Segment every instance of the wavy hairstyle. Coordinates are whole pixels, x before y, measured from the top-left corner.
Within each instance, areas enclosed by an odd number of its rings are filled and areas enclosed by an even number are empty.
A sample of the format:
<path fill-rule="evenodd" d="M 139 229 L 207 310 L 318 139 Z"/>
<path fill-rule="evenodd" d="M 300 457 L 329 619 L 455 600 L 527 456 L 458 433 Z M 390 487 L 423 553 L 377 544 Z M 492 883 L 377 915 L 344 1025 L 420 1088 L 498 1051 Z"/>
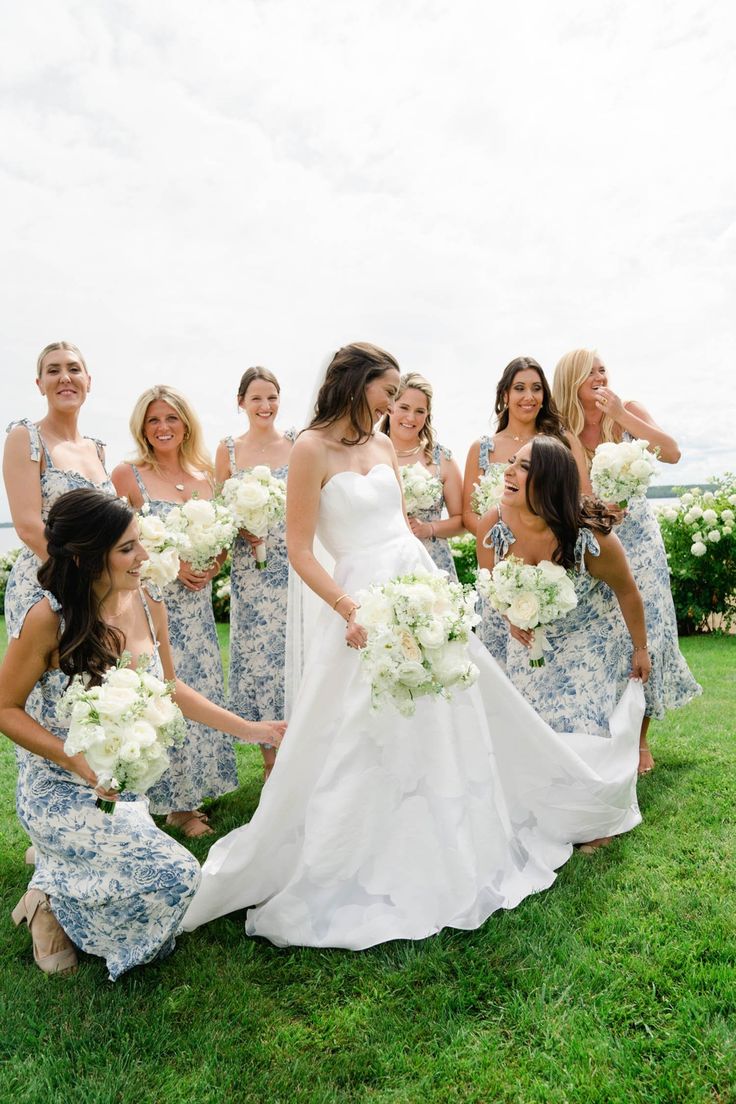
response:
<path fill-rule="evenodd" d="M 584 526 L 604 535 L 610 532 L 617 517 L 601 502 L 587 496 L 581 500 L 579 472 L 570 448 L 559 438 L 541 434 L 532 438 L 529 467 L 526 482 L 526 503 L 531 512 L 542 518 L 556 536 L 557 546 L 552 560 L 570 571 L 575 565 L 575 549 L 580 529 Z"/>
<path fill-rule="evenodd" d="M 259 366 L 255 366 L 248 369 L 244 372 L 241 378 L 238 389 L 237 396 L 238 408 L 242 402 L 251 383 L 257 380 L 263 380 L 272 384 L 280 396 L 280 385 L 275 375 L 267 369 Z"/>
<path fill-rule="evenodd" d="M 118 629 L 105 623 L 100 614 L 101 600 L 95 592 L 94 584 L 106 576 L 110 551 L 128 528 L 135 515 L 127 501 L 92 488 L 80 488 L 61 495 L 51 507 L 45 527 L 48 557 L 37 572 L 40 587 L 54 595 L 61 605 L 61 621 L 59 641 L 59 666 L 70 678 L 76 674 L 90 674 L 93 684 L 99 684 L 106 670 L 115 665 L 125 646 L 125 635 Z"/>
<path fill-rule="evenodd" d="M 71 343 L 64 341 L 57 341 L 49 344 L 42 350 L 37 359 L 37 364 L 36 368 L 37 374 L 37 379 L 40 379 L 43 367 L 44 358 L 51 352 L 62 350 L 72 352 L 76 355 L 85 371 L 88 375 L 88 370 L 83 355 L 77 346 Z"/>
<path fill-rule="evenodd" d="M 431 459 L 435 441 L 435 434 L 431 421 L 433 390 L 432 386 L 427 379 L 417 372 L 401 375 L 399 388 L 395 401 L 399 401 L 406 390 L 413 389 L 420 391 L 426 399 L 427 413 L 424 425 L 418 435 L 420 443 L 423 443 L 423 450 L 429 460 Z M 381 431 L 390 437 L 390 415 L 386 415 L 380 425 Z"/>
<path fill-rule="evenodd" d="M 579 437 L 585 426 L 585 414 L 578 395 L 579 388 L 589 377 L 598 353 L 594 350 L 578 349 L 567 353 L 559 360 L 555 368 L 553 380 L 553 397 L 567 428 L 575 435 Z M 615 422 L 608 415 L 604 415 L 600 425 L 601 442 L 619 441 L 622 435 Z"/>
<path fill-rule="evenodd" d="M 372 431 L 372 418 L 370 408 L 365 396 L 365 389 L 369 383 L 391 369 L 400 371 L 398 363 L 391 354 L 370 343 L 356 342 L 345 346 L 337 352 L 328 366 L 325 378 L 318 393 L 313 417 L 307 428 L 312 429 L 329 427 L 344 417 L 348 418 L 350 427 L 355 436 L 351 438 L 343 438 L 341 443 L 348 445 L 358 445 L 369 439 Z"/>
<path fill-rule="evenodd" d="M 530 357 L 517 357 L 506 366 L 497 386 L 494 410 L 497 417 L 497 431 L 500 432 L 507 428 L 509 420 L 508 405 L 505 397 L 513 385 L 514 379 L 519 372 L 529 369 L 536 371 L 542 384 L 543 400 L 535 420 L 536 432 L 556 437 L 565 442 L 563 420 L 554 401 L 550 387 L 543 370 L 537 361 Z"/>
<path fill-rule="evenodd" d="M 145 420 L 150 404 L 156 400 L 164 401 L 174 409 L 185 425 L 184 439 L 180 448 L 180 462 L 183 468 L 191 473 L 203 472 L 213 478 L 214 474 L 213 462 L 205 445 L 203 431 L 198 418 L 188 401 L 179 391 L 167 385 L 156 385 L 143 392 L 136 402 L 129 423 L 130 430 L 138 450 L 131 463 L 137 466 L 145 464 L 158 473 L 159 468 L 154 451 L 145 434 Z"/>

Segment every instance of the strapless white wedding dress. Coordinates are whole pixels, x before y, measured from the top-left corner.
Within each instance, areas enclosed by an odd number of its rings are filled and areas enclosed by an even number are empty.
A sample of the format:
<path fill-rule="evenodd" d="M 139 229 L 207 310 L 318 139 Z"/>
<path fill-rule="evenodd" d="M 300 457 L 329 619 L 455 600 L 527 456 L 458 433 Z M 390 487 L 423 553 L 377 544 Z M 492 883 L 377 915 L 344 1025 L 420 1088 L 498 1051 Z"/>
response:
<path fill-rule="evenodd" d="M 640 820 L 635 794 L 639 727 L 644 707 L 642 685 L 632 682 L 611 720 L 611 736 L 557 735 L 532 711 L 479 641 L 471 641 L 473 659 L 480 669 L 478 684 L 451 700 L 420 698 L 413 718 L 403 718 L 390 707 L 373 713 L 358 651 L 345 647 L 343 619 L 325 605 L 310 649 L 286 736 L 252 821 L 214 843 L 203 869 L 200 886 L 185 916 L 184 931 L 221 915 L 248 906 L 246 932 L 278 944 L 362 949 L 393 938 L 420 939 L 447 927 L 476 929 L 498 908 L 513 908 L 528 895 L 549 887 L 575 843 L 628 830 Z M 321 494 L 318 536 L 336 561 L 335 576 L 342 591 L 355 595 L 362 587 L 423 567 L 436 571 L 424 547 L 406 528 L 396 476 L 390 466 L 379 463 L 366 476 L 344 471 L 328 481 Z"/>

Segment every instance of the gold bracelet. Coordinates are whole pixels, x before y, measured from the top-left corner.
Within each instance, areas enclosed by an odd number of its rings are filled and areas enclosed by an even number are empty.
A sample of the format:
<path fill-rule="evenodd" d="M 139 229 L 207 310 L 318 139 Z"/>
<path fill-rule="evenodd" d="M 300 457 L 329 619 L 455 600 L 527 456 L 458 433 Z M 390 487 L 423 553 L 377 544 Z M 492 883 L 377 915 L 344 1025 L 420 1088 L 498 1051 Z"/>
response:
<path fill-rule="evenodd" d="M 643 651 L 648 651 L 648 646 L 645 642 L 645 645 L 633 648 L 633 654 L 636 654 L 636 652 Z"/>
<path fill-rule="evenodd" d="M 340 602 L 345 598 L 351 596 L 347 593 L 343 593 L 345 594 L 340 595 L 333 604 L 332 608 L 335 610 Z"/>

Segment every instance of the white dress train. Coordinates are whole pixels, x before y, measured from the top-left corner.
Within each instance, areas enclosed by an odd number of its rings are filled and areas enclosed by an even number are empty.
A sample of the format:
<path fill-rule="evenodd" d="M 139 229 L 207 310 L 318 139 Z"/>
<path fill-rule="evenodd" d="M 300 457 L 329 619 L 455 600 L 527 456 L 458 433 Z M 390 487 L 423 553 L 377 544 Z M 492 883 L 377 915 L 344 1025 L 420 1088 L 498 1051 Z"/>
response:
<path fill-rule="evenodd" d="M 307 660 L 287 733 L 253 819 L 215 843 L 204 866 L 200 886 L 183 920 L 184 931 L 239 908 L 249 907 L 245 931 L 278 944 L 362 949 L 393 938 L 420 939 L 447 927 L 476 929 L 498 908 L 512 908 L 527 896 L 549 886 L 576 842 L 624 832 L 640 822 L 635 793 L 639 728 L 644 706 L 641 684 L 631 683 L 611 720 L 611 737 L 555 734 L 520 696 L 481 644 L 471 640 L 472 655 L 481 672 L 477 684 L 452 700 L 421 698 L 413 717 L 403 718 L 390 707 L 373 713 L 359 653 L 345 646 L 343 620 L 325 606 Z M 420 567 L 436 570 L 424 548 L 405 526 L 398 483 L 391 466 L 379 463 L 366 475 L 341 471 L 322 490 L 317 536 L 336 560 L 334 577 L 348 594 Z"/>

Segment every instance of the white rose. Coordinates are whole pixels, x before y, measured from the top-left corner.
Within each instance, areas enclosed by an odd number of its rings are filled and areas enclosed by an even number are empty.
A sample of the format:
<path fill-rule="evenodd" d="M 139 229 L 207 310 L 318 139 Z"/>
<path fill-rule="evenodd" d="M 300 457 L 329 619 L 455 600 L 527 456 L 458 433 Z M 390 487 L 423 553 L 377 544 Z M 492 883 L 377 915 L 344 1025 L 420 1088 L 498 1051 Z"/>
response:
<path fill-rule="evenodd" d="M 402 684 L 411 688 L 416 688 L 428 680 L 428 674 L 421 663 L 422 662 L 407 660 L 398 667 L 397 673 L 399 680 Z"/>
<path fill-rule="evenodd" d="M 144 517 L 139 517 L 139 533 L 141 541 L 154 543 L 158 543 L 162 541 L 166 538 L 167 532 L 164 522 L 157 516 L 152 514 Z"/>
<path fill-rule="evenodd" d="M 269 497 L 269 493 L 266 487 L 259 483 L 241 481 L 239 488 L 237 498 L 238 507 L 245 511 L 262 509 L 267 505 Z"/>
<path fill-rule="evenodd" d="M 141 756 L 141 751 L 139 746 L 136 742 L 131 740 L 123 743 L 120 748 L 119 757 L 122 762 L 130 763 L 139 760 Z"/>
<path fill-rule="evenodd" d="M 445 641 L 446 633 L 443 625 L 441 621 L 434 621 L 427 625 L 417 629 L 416 635 L 421 645 L 428 648 L 439 648 Z"/>
<path fill-rule="evenodd" d="M 138 693 L 134 690 L 122 687 L 106 686 L 105 691 L 97 701 L 96 706 L 100 719 L 104 721 L 115 722 L 121 720 L 135 705 L 138 699 Z"/>
<path fill-rule="evenodd" d="M 85 701 L 81 700 L 74 703 L 71 714 L 72 720 L 81 722 L 84 718 L 88 717 L 91 712 L 91 705 Z"/>
<path fill-rule="evenodd" d="M 159 566 L 159 574 L 169 579 L 176 578 L 179 570 L 180 560 L 177 550 L 173 546 L 163 550 L 158 556 Z"/>
<path fill-rule="evenodd" d="M 507 616 L 510 622 L 519 628 L 526 629 L 532 628 L 538 623 L 539 601 L 533 593 L 523 592 L 514 598 L 507 612 Z"/>
<path fill-rule="evenodd" d="M 252 470 L 252 474 L 256 479 L 265 481 L 267 482 L 271 480 L 272 476 L 271 469 L 265 465 L 257 465 Z"/>
<path fill-rule="evenodd" d="M 144 718 L 139 718 L 135 722 L 130 730 L 129 742 L 134 743 L 140 748 L 150 748 L 157 740 L 157 734 L 154 725 Z"/>
<path fill-rule="evenodd" d="M 700 557 L 706 553 L 707 549 L 705 544 L 701 542 L 695 542 L 692 546 L 690 551 L 692 555 Z"/>
<path fill-rule="evenodd" d="M 126 667 L 118 668 L 109 671 L 105 678 L 105 686 L 136 690 L 140 689 L 140 678 L 136 671 Z"/>
<path fill-rule="evenodd" d="M 166 684 L 160 679 L 148 672 L 142 672 L 140 677 L 142 686 L 149 693 L 157 696 L 162 695 L 167 693 Z"/>
<path fill-rule="evenodd" d="M 639 458 L 631 463 L 629 471 L 632 475 L 638 479 L 648 478 L 652 472 L 652 467 L 645 459 Z"/>
<path fill-rule="evenodd" d="M 566 575 L 565 569 L 560 565 L 556 564 L 551 561 L 543 560 L 537 565 L 537 570 L 544 582 L 553 583 L 558 584 Z"/>
<path fill-rule="evenodd" d="M 719 530 L 715 529 L 708 532 L 707 537 L 708 541 L 715 543 L 721 540 L 721 534 Z"/>
<path fill-rule="evenodd" d="M 85 757 L 89 765 L 98 776 L 102 775 L 109 777 L 113 774 L 119 761 L 120 742 L 114 735 L 108 737 L 104 742 L 100 742 L 87 749 Z"/>
<path fill-rule="evenodd" d="M 192 525 L 208 528 L 215 522 L 215 511 L 210 501 L 199 499 L 191 499 L 181 507 L 182 511 L 188 520 Z"/>
<path fill-rule="evenodd" d="M 168 724 L 176 718 L 179 712 L 178 708 L 171 698 L 165 695 L 152 698 L 146 705 L 142 713 L 142 718 L 151 725 L 157 728 L 162 726 Z"/>

